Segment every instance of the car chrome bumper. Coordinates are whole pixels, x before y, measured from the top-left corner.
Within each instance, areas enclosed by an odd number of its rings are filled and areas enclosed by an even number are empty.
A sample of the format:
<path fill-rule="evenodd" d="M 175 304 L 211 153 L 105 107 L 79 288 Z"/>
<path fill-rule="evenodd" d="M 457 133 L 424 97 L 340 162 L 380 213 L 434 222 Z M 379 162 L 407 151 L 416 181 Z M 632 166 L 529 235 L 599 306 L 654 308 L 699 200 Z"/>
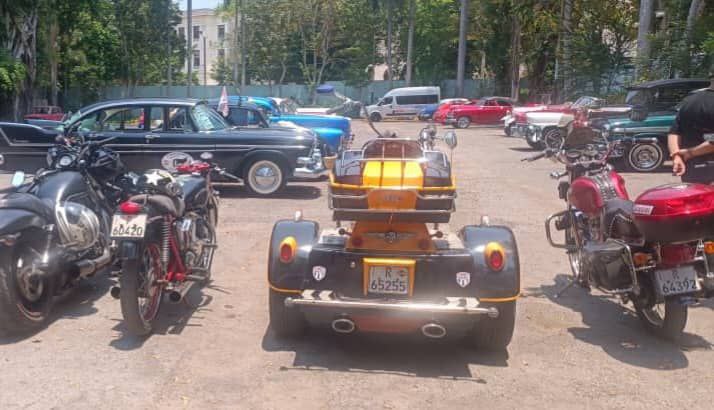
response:
<path fill-rule="evenodd" d="M 297 160 L 298 167 L 293 172 L 293 177 L 305 179 L 316 179 L 326 174 L 326 168 L 324 164 L 323 158 L 319 150 L 314 150 L 312 156 L 302 157 L 298 157 Z"/>
<path fill-rule="evenodd" d="M 303 291 L 299 297 L 289 297 L 285 299 L 285 306 L 289 308 L 296 307 L 310 307 L 344 309 L 364 309 L 420 313 L 435 314 L 489 315 L 489 317 L 496 318 L 499 314 L 498 309 L 491 307 L 480 307 L 478 299 L 473 297 L 444 297 L 444 303 L 434 303 L 375 299 L 343 299 L 336 296 L 334 291 L 326 290 L 320 291 L 307 289 Z"/>

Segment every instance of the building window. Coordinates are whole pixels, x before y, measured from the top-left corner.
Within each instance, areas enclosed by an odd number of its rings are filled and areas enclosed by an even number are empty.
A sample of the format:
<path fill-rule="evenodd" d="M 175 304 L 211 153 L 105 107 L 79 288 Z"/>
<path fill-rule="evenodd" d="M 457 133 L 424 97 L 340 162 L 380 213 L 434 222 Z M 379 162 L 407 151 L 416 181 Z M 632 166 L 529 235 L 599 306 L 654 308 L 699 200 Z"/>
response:
<path fill-rule="evenodd" d="M 193 26 L 193 40 L 196 41 L 197 41 L 200 36 L 200 26 Z"/>
<path fill-rule="evenodd" d="M 217 26 L 217 35 L 218 41 L 223 41 L 225 37 L 225 25 L 222 24 Z"/>
<path fill-rule="evenodd" d="M 193 53 L 193 64 L 195 67 L 199 67 L 201 64 L 200 54 L 200 50 L 194 50 Z"/>
<path fill-rule="evenodd" d="M 178 27 L 178 34 L 179 38 L 185 38 L 185 27 Z"/>
<path fill-rule="evenodd" d="M 225 49 L 218 49 L 218 59 L 225 59 Z"/>

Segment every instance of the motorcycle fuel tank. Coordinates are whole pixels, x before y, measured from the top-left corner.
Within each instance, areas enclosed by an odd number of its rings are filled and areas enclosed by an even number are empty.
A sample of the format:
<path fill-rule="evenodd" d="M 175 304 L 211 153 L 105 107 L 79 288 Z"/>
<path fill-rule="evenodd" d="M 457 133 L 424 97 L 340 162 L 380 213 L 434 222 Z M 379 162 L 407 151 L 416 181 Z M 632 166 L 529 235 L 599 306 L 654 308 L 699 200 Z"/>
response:
<path fill-rule="evenodd" d="M 633 210 L 635 223 L 647 241 L 665 243 L 687 242 L 714 236 L 714 187 L 708 185 L 679 183 L 665 185 L 647 190 L 636 199 Z"/>
<path fill-rule="evenodd" d="M 580 177 L 574 180 L 571 185 L 568 194 L 569 201 L 577 209 L 589 215 L 597 215 L 601 210 L 607 200 L 615 198 L 629 199 L 624 180 L 620 175 L 613 171 L 607 173 L 603 173 Z"/>
<path fill-rule="evenodd" d="M 86 196 L 89 189 L 85 180 L 81 173 L 73 171 L 63 171 L 53 173 L 43 176 L 36 189 L 36 194 L 39 198 L 46 199 L 50 199 L 56 202 L 61 202 L 73 197 L 82 197 Z"/>

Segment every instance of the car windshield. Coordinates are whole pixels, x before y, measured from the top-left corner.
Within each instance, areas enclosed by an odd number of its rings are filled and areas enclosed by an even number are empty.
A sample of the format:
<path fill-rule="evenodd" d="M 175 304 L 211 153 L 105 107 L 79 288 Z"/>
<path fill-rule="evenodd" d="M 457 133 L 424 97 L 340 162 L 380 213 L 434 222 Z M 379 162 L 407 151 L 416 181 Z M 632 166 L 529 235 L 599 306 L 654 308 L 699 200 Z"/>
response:
<path fill-rule="evenodd" d="M 199 131 L 214 131 L 223 130 L 229 127 L 223 118 L 214 110 L 203 104 L 198 104 L 191 109 L 191 114 L 196 125 Z"/>

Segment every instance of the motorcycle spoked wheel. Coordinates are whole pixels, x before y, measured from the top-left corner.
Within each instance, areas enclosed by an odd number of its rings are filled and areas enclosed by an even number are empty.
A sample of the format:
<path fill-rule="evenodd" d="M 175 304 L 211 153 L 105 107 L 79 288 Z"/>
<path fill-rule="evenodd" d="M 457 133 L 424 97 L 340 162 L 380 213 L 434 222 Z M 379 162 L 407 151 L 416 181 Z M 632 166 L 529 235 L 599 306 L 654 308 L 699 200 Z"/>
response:
<path fill-rule="evenodd" d="M 567 245 L 576 247 L 576 250 L 568 250 L 567 254 L 572 275 L 572 280 L 581 286 L 585 287 L 589 287 L 587 277 L 583 267 L 582 238 L 582 233 L 577 233 L 578 228 L 574 217 L 571 212 L 570 216 L 571 220 L 568 227 L 565 231 L 565 240 Z"/>
<path fill-rule="evenodd" d="M 210 245 L 210 247 L 204 247 L 200 256 L 200 261 L 199 265 L 204 271 L 199 273 L 199 275 L 204 277 L 204 283 L 208 283 L 211 278 L 211 272 L 213 257 L 215 253 L 217 237 L 214 226 L 209 223 L 204 219 L 197 219 L 198 222 L 196 234 L 199 240 L 203 241 L 205 245 Z"/>
<path fill-rule="evenodd" d="M 149 334 L 152 330 L 154 321 L 158 314 L 162 297 L 163 287 L 158 281 L 163 278 L 160 244 L 154 241 L 145 242 L 139 258 L 129 259 L 124 262 L 120 279 L 120 298 L 122 314 L 126 325 L 131 333 L 141 336 Z"/>
<path fill-rule="evenodd" d="M 46 324 L 54 302 L 55 280 L 50 276 L 46 275 L 40 278 L 31 275 L 34 265 L 40 262 L 40 254 L 25 243 L 19 243 L 13 248 L 4 248 L 0 254 L 0 334 L 19 334 L 31 332 L 37 330 Z"/>
<path fill-rule="evenodd" d="M 681 303 L 678 297 L 672 297 L 666 298 L 662 303 L 652 303 L 645 297 L 634 297 L 633 302 L 637 315 L 647 330 L 659 337 L 676 342 L 682 336 L 688 317 L 688 306 Z"/>

